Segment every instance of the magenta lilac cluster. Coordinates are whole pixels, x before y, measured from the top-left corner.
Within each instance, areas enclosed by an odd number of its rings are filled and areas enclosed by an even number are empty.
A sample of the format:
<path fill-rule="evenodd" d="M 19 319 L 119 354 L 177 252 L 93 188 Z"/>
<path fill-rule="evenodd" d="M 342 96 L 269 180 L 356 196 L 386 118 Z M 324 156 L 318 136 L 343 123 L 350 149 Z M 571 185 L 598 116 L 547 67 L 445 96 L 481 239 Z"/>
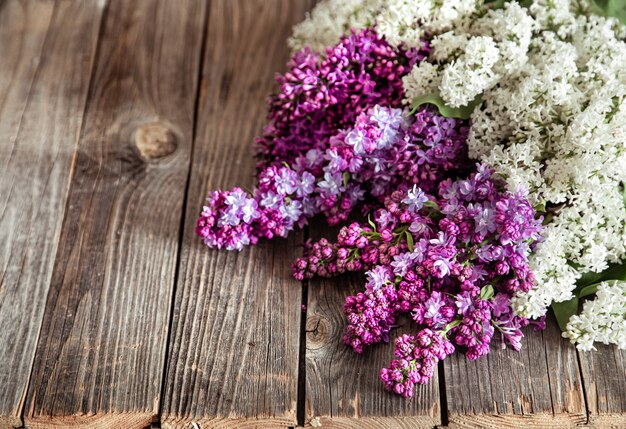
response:
<path fill-rule="evenodd" d="M 466 140 L 468 127 L 465 121 L 443 117 L 427 107 L 410 116 L 402 109 L 376 105 L 357 116 L 353 127 L 333 135 L 326 150 L 311 149 L 291 163 L 278 166 L 270 165 L 259 172 L 257 188 L 249 195 L 239 188 L 228 191 L 212 191 L 197 223 L 196 231 L 208 246 L 240 250 L 248 244 L 255 244 L 259 239 L 286 235 L 297 226 L 303 226 L 307 219 L 320 212 L 324 214 L 330 224 L 336 224 L 347 219 L 352 210 L 363 200 L 383 201 L 389 192 L 401 184 L 418 184 L 429 191 L 451 171 L 460 171 L 467 162 Z"/>
<path fill-rule="evenodd" d="M 434 331 L 426 327 L 416 335 L 400 335 L 395 342 L 395 355 L 397 359 L 393 360 L 388 368 L 381 369 L 380 377 L 387 389 L 405 397 L 412 397 L 414 393 L 414 385 L 419 384 L 426 384 L 432 377 L 437 367 L 438 362 L 454 352 L 454 346 L 441 331 Z"/>
<path fill-rule="evenodd" d="M 367 270 L 364 292 L 346 298 L 344 309 L 348 324 L 345 330 L 344 342 L 360 354 L 366 346 L 389 341 L 391 331 L 402 314 L 409 315 L 417 326 L 418 334 L 414 337 L 403 337 L 396 343 L 396 355 L 399 359 L 381 371 L 381 378 L 389 389 L 407 396 L 412 395 L 412 384 L 426 382 L 432 375 L 433 366 L 456 348 L 472 360 L 487 354 L 495 333 L 499 332 L 502 342 L 520 350 L 522 330 L 530 321 L 515 315 L 511 307 L 511 298 L 517 291 L 527 291 L 533 287 L 534 278 L 527 259 L 532 246 L 540 237 L 541 223 L 523 191 L 514 194 L 504 191 L 504 185 L 485 165 L 480 165 L 465 179 L 442 181 L 432 195 L 415 186 L 409 188 L 405 185 L 390 194 L 383 207 L 375 212 L 374 219 L 365 225 L 355 223 L 341 229 L 335 244 L 324 240 L 307 244 L 304 257 L 297 260 L 293 266 L 294 276 L 298 279 L 338 274 L 346 271 Z"/>
<path fill-rule="evenodd" d="M 336 46 L 328 48 L 324 54 L 315 53 L 306 48 L 296 53 L 289 62 L 287 73 L 276 76 L 281 90 L 269 98 L 269 123 L 257 143 L 261 168 L 286 162 L 290 164 L 310 149 L 325 150 L 329 145 L 330 138 L 340 130 L 351 127 L 359 114 L 377 104 L 381 104 L 398 107 L 403 97 L 402 77 L 408 73 L 416 62 L 425 59 L 430 49 L 425 41 L 421 49 L 405 49 L 393 47 L 371 28 L 345 35 Z"/>

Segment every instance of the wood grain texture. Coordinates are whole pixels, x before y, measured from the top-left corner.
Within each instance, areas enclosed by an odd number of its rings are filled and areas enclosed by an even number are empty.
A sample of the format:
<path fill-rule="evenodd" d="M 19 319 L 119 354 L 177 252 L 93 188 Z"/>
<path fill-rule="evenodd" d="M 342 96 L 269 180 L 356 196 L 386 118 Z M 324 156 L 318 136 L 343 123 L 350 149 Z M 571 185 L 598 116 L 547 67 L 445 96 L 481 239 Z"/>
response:
<path fill-rule="evenodd" d="M 309 282 L 306 331 L 306 372 L 305 423 L 310 426 L 311 420 L 317 418 L 324 428 L 403 429 L 431 428 L 441 423 L 439 382 L 437 374 L 428 384 L 418 386 L 412 399 L 406 399 L 386 391 L 378 376 L 380 368 L 388 365 L 393 358 L 393 343 L 395 336 L 412 331 L 407 321 L 400 319 L 399 324 L 403 326 L 393 331 L 391 343 L 374 346 L 359 356 L 342 343 L 343 330 L 346 323 L 342 308 L 346 296 L 354 294 L 363 289 L 364 279 L 361 275 L 347 275 L 338 278 L 328 279 L 314 279 Z M 316 225 L 311 235 L 333 236 L 327 232 L 322 233 L 323 227 Z"/>
<path fill-rule="evenodd" d="M 614 346 L 609 346 L 597 344 L 597 351 L 579 353 L 584 385 L 589 411 L 589 421 L 595 428 L 626 428 L 626 351 L 618 349 Z"/>
<path fill-rule="evenodd" d="M 288 240 L 278 239 L 238 252 L 208 250 L 194 234 L 195 222 L 208 190 L 236 186 L 252 187 L 254 164 L 251 148 L 254 136 L 259 134 L 266 121 L 265 97 L 273 88 L 273 74 L 283 68 L 289 53 L 285 42 L 292 25 L 303 18 L 310 5 L 307 1 L 277 0 L 216 0 L 211 2 L 207 35 L 197 135 L 195 142 L 182 250 L 179 281 L 177 286 L 162 419 L 164 428 L 272 428 L 295 425 L 298 351 L 301 310 L 301 284 L 291 279 L 289 266 L 296 254 L 296 243 L 302 240 L 300 233 L 291 234 Z"/>
<path fill-rule="evenodd" d="M 28 395 L 25 425 L 34 428 L 56 427 L 143 428 L 157 417 L 182 212 L 182 201 L 189 169 L 198 68 L 201 55 L 201 38 L 206 18 L 204 2 L 153 0 L 137 2 L 113 1 L 108 7 L 99 46 L 66 209 Z M 168 156 L 146 156 L 138 146 L 166 146 L 173 135 L 177 149 Z M 147 129 L 159 123 L 157 134 Z M 71 27 L 75 24 L 69 20 L 65 25 Z M 77 4 L 100 4 L 94 1 Z"/>
<path fill-rule="evenodd" d="M 0 428 L 21 426 L 21 415 L 54 262 L 54 258 L 59 240 L 73 157 L 84 111 L 102 11 L 94 2 L 71 6 L 68 2 L 33 2 L 9 1 L 0 4 L 0 327 Z"/>
<path fill-rule="evenodd" d="M 509 348 L 503 349 L 492 346 L 491 353 L 473 362 L 458 354 L 450 356 L 444 363 L 445 383 L 450 427 L 467 428 L 481 427 L 488 428 L 516 428 L 527 425 L 549 428 L 565 428 L 586 423 L 586 411 L 577 357 L 575 348 L 561 337 L 555 321 L 550 317 L 545 331 L 537 332 L 527 328 L 521 351 L 517 352 Z"/>

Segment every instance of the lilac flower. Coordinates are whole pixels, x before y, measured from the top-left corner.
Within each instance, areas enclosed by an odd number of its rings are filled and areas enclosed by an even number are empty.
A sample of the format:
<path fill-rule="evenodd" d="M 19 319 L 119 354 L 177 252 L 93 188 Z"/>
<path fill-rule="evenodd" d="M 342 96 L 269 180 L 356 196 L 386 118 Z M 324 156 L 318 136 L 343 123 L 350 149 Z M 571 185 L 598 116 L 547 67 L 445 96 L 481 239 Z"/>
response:
<path fill-rule="evenodd" d="M 279 171 L 275 179 L 275 184 L 277 192 L 281 194 L 287 195 L 291 194 L 296 190 L 297 184 L 297 176 L 295 172 L 287 168 L 283 168 L 279 170 Z"/>
<path fill-rule="evenodd" d="M 345 139 L 346 144 L 350 145 L 353 149 L 355 154 L 360 155 L 366 152 L 365 148 L 370 146 L 368 139 L 363 130 L 354 128 L 347 135 Z"/>
<path fill-rule="evenodd" d="M 302 203 L 298 201 L 291 201 L 291 202 L 280 207 L 280 211 L 284 218 L 290 222 L 293 223 L 297 222 L 300 218 L 302 214 Z"/>
<path fill-rule="evenodd" d="M 442 296 L 441 292 L 435 291 L 430 297 L 424 304 L 425 310 L 422 317 L 422 320 L 429 320 L 429 326 L 436 328 L 441 328 L 445 325 L 447 321 L 441 313 L 441 309 L 444 307 L 445 303 Z"/>
<path fill-rule="evenodd" d="M 415 254 L 408 252 L 409 253 L 404 253 L 393 257 L 393 262 L 390 264 L 393 268 L 393 273 L 399 276 L 403 277 L 411 267 L 416 256 Z"/>
<path fill-rule="evenodd" d="M 476 224 L 476 233 L 481 237 L 485 237 L 486 235 L 495 231 L 497 226 L 495 220 L 495 211 L 489 207 L 485 206 L 481 207 L 479 206 L 476 211 L 476 213 L 474 216 L 474 220 Z"/>
<path fill-rule="evenodd" d="M 242 220 L 246 223 L 250 223 L 250 221 L 258 217 L 257 210 L 257 202 L 251 198 L 240 188 L 236 188 L 228 194 L 225 199 L 225 205 L 229 207 L 224 212 L 220 220 L 223 224 L 234 226 L 238 225 Z"/>
<path fill-rule="evenodd" d="M 495 295 L 495 296 L 492 302 L 492 312 L 494 316 L 498 317 L 504 314 L 511 312 L 511 305 L 510 298 L 507 294 L 503 293 L 499 293 Z"/>
<path fill-rule="evenodd" d="M 452 265 L 450 260 L 436 254 L 433 258 L 432 271 L 433 275 L 439 278 L 443 278 L 449 275 L 451 271 Z"/>
<path fill-rule="evenodd" d="M 524 200 L 503 190 L 503 184 L 490 176 L 487 169 L 478 168 L 476 172 L 459 181 L 443 180 L 436 195 L 425 195 L 435 206 L 412 210 L 406 202 L 413 188 L 404 185 L 387 196 L 384 209 L 377 210 L 372 223 L 365 225 L 355 223 L 341 230 L 336 245 L 325 241 L 309 245 L 305 250 L 306 257 L 299 260 L 294 267 L 294 275 L 298 278 L 315 275 L 331 275 L 347 271 L 369 270 L 363 298 L 348 297 L 345 308 L 347 319 L 344 341 L 357 352 L 361 353 L 366 346 L 387 340 L 395 319 L 400 313 L 410 313 L 417 326 L 417 335 L 405 337 L 396 344 L 397 359 L 380 371 L 381 378 L 387 389 L 409 397 L 416 383 L 427 381 L 438 360 L 444 357 L 457 346 L 471 361 L 487 354 L 495 334 L 499 332 L 502 343 L 517 349 L 521 346 L 522 328 L 530 322 L 526 319 L 515 316 L 511 307 L 511 298 L 516 291 L 531 289 L 534 279 L 527 262 L 532 235 L 540 230 L 539 220 L 525 214 L 526 224 L 515 216 L 498 212 L 498 207 L 526 207 Z M 494 224 L 477 233 L 476 226 L 484 217 Z M 456 193 L 449 189 L 460 189 L 461 181 L 468 192 Z M 419 225 L 420 236 L 411 232 L 411 225 Z M 431 349 L 432 344 L 439 345 L 435 354 Z M 506 235 L 509 243 L 501 242 Z M 485 208 L 495 213 L 485 214 Z M 514 228 L 515 235 L 506 228 Z"/>
<path fill-rule="evenodd" d="M 472 308 L 473 301 L 471 297 L 466 291 L 457 294 L 455 304 L 458 309 L 458 313 L 463 316 Z"/>
<path fill-rule="evenodd" d="M 326 172 L 324 175 L 324 179 L 318 183 L 318 188 L 321 194 L 325 196 L 331 196 L 339 194 L 342 191 L 343 187 L 342 183 L 343 179 L 341 173 L 334 173 Z"/>
<path fill-rule="evenodd" d="M 415 185 L 414 185 L 412 189 L 408 191 L 407 196 L 402 202 L 407 205 L 408 209 L 412 211 L 412 212 L 416 212 L 423 207 L 423 204 L 428 201 L 428 197 L 424 194 L 422 190 Z"/>
<path fill-rule="evenodd" d="M 288 65 L 289 71 L 277 78 L 281 90 L 269 98 L 271 123 L 265 128 L 263 136 L 257 139 L 260 158 L 260 168 L 283 162 L 290 163 L 312 148 L 324 150 L 329 146 L 330 138 L 340 130 L 352 126 L 356 117 L 362 112 L 377 104 L 399 106 L 403 97 L 402 77 L 408 73 L 416 62 L 427 56 L 428 48 L 418 51 L 392 47 L 372 29 L 364 30 L 344 36 L 336 46 L 328 48 L 325 55 L 318 55 L 307 49 L 296 52 Z"/>
<path fill-rule="evenodd" d="M 375 290 L 379 289 L 392 279 L 389 271 L 387 267 L 383 266 L 377 266 L 366 273 L 367 281 L 366 285 L 366 289 L 371 290 Z"/>
<path fill-rule="evenodd" d="M 309 195 L 313 192 L 314 188 L 315 178 L 312 174 L 305 170 L 299 177 L 299 179 L 296 184 L 296 195 L 299 197 L 305 197 Z"/>
<path fill-rule="evenodd" d="M 277 209 L 282 205 L 283 199 L 280 195 L 272 191 L 270 191 L 260 196 L 260 205 L 265 208 L 272 209 Z"/>
<path fill-rule="evenodd" d="M 395 219 L 391 213 L 384 209 L 380 209 L 377 213 L 375 219 L 378 224 L 382 228 L 387 228 L 387 226 L 395 224 L 394 223 Z"/>

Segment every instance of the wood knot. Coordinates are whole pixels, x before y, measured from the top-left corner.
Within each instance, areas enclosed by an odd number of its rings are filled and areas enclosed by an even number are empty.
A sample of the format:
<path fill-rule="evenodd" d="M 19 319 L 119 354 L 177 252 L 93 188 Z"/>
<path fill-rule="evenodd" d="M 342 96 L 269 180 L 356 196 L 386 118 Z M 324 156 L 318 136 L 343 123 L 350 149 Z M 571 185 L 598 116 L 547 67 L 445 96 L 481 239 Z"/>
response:
<path fill-rule="evenodd" d="M 144 125 L 137 129 L 135 136 L 135 143 L 142 157 L 149 160 L 155 160 L 163 158 L 172 154 L 176 149 L 178 145 L 176 136 L 170 127 L 163 123 L 159 122 L 153 122 Z"/>
<path fill-rule="evenodd" d="M 310 343 L 320 345 L 330 338 L 331 334 L 332 328 L 329 321 L 325 318 L 318 315 L 314 315 L 307 318 L 306 325 L 306 333 L 307 339 Z"/>

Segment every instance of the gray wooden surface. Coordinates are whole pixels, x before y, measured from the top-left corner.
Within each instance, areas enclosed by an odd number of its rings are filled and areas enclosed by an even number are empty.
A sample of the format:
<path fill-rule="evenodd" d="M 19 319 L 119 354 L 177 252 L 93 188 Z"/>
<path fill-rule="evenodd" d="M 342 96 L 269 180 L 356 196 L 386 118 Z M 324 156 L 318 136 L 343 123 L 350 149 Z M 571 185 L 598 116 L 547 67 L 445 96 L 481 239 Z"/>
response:
<path fill-rule="evenodd" d="M 68 192 L 68 181 L 74 170 L 75 149 L 82 124 L 103 10 L 94 3 L 80 7 L 67 3 L 7 1 L 0 4 L 0 427 L 20 426 L 29 381 L 58 248 Z M 62 323 L 66 316 L 62 315 L 57 322 Z"/>
<path fill-rule="evenodd" d="M 343 298 L 360 286 L 359 276 L 299 283 L 290 278 L 289 267 L 304 237 L 330 235 L 321 222 L 288 237 L 236 253 L 208 251 L 194 235 L 193 225 L 209 188 L 253 185 L 254 164 L 250 144 L 265 122 L 265 96 L 274 88 L 273 73 L 283 70 L 289 54 L 285 41 L 292 27 L 312 6 L 311 0 L 141 0 L 81 0 L 0 0 L 0 429 L 20 427 L 47 428 L 270 428 L 320 425 L 337 428 L 430 428 L 436 426 L 466 428 L 569 427 L 626 428 L 626 352 L 603 346 L 596 353 L 579 353 L 561 337 L 552 319 L 544 333 L 528 330 L 523 351 L 497 350 L 474 363 L 455 355 L 442 364 L 438 376 L 408 401 L 386 393 L 377 379 L 378 368 L 391 360 L 391 347 L 381 346 L 358 357 L 341 344 Z"/>
<path fill-rule="evenodd" d="M 82 127 L 75 153 L 64 218 L 33 366 L 24 414 L 25 425 L 32 427 L 45 427 L 56 424 L 81 426 L 96 421 L 103 427 L 143 428 L 157 418 L 173 287 L 184 193 L 189 170 L 196 90 L 205 12 L 203 3 L 161 0 L 152 2 L 128 2 L 114 1 L 107 5 L 102 29 L 91 21 L 103 8 L 96 2 L 60 2 L 56 16 L 65 17 L 59 31 L 74 30 L 79 41 L 89 35 L 100 35 Z M 154 148 L 163 147 L 164 152 L 146 152 L 148 138 Z M 57 76 L 58 82 L 74 82 L 72 75 Z"/>

